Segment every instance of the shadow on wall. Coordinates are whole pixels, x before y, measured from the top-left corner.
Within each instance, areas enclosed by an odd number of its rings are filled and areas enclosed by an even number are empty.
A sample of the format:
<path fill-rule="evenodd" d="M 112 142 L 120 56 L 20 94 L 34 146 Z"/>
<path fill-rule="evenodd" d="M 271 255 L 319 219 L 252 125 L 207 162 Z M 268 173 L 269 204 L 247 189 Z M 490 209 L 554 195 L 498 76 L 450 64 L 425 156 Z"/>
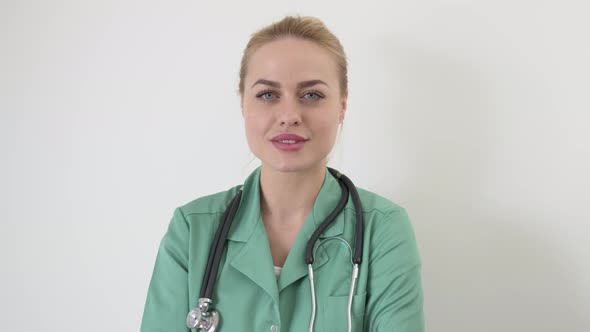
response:
<path fill-rule="evenodd" d="M 478 68 L 454 58 L 410 46 L 383 45 L 381 64 L 390 65 L 384 69 L 398 81 L 399 93 L 394 99 L 395 121 L 388 122 L 386 131 L 395 133 L 396 145 L 403 147 L 401 155 L 406 161 L 408 171 L 397 191 L 408 194 L 403 200 L 415 227 L 423 261 L 423 280 L 425 292 L 425 310 L 427 330 L 435 331 L 590 331 L 590 323 L 587 317 L 589 306 L 583 299 L 584 280 L 576 279 L 575 262 L 570 262 L 562 246 L 535 225 L 544 219 L 556 217 L 544 214 L 542 207 L 534 211 L 524 211 L 501 207 L 504 197 L 486 191 L 484 180 L 489 169 L 485 164 L 491 157 L 488 152 L 498 134 L 493 84 Z"/>

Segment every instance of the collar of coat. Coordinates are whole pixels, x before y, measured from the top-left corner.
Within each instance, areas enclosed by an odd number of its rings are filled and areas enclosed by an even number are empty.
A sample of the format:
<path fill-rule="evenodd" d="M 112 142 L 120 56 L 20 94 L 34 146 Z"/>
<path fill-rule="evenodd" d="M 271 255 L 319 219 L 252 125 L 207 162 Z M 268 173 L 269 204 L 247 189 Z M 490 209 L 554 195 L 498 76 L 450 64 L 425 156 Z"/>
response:
<path fill-rule="evenodd" d="M 232 266 L 247 276 L 264 289 L 278 302 L 278 292 L 307 275 L 308 270 L 305 261 L 305 250 L 310 237 L 315 230 L 335 208 L 340 198 L 341 190 L 339 182 L 327 169 L 324 180 L 311 212 L 305 221 L 290 251 L 277 283 L 272 268 L 273 264 L 267 237 L 260 215 L 260 166 L 250 174 L 244 183 L 242 198 L 237 212 L 228 234 L 228 249 L 227 258 Z M 338 216 L 319 238 L 323 238 L 343 235 L 346 208 Z M 315 272 L 330 259 L 327 253 L 321 246 L 316 252 L 314 266 Z M 349 199 L 347 206 L 351 203 Z"/>

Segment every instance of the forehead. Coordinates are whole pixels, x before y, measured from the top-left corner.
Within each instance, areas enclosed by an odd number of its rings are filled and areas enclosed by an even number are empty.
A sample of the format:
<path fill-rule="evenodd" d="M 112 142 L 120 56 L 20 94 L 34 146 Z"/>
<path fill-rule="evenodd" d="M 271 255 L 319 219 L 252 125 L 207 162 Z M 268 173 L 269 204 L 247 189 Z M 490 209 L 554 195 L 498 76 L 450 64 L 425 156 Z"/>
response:
<path fill-rule="evenodd" d="M 258 79 L 266 79 L 276 81 L 288 87 L 294 87 L 298 82 L 307 80 L 318 79 L 325 81 L 332 88 L 337 88 L 338 74 L 336 63 L 329 51 L 310 41 L 292 38 L 286 38 L 275 41 L 273 41 L 262 46 L 254 52 L 250 59 L 245 80 L 247 89 Z"/>

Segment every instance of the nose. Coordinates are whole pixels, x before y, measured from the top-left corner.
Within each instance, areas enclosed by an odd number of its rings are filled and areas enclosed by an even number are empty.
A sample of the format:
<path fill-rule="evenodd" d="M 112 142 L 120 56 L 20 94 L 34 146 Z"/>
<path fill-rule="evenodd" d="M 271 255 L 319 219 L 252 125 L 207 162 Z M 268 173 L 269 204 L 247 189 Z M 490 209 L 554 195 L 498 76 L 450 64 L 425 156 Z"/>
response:
<path fill-rule="evenodd" d="M 301 125 L 302 117 L 301 111 L 299 107 L 296 102 L 284 102 L 278 113 L 278 121 L 281 126 L 287 126 L 285 127 Z"/>

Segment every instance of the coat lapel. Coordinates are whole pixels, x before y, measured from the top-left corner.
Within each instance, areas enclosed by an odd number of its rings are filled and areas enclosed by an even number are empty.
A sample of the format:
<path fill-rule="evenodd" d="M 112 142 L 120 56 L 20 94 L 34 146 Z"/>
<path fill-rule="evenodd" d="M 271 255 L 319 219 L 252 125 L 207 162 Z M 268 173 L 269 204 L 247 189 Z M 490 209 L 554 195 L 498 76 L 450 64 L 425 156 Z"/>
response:
<path fill-rule="evenodd" d="M 312 210 L 305 222 L 289 252 L 288 256 L 278 281 L 278 288 L 279 292 L 303 277 L 307 276 L 308 270 L 305 260 L 305 251 L 310 238 L 317 227 L 321 224 L 337 205 L 341 195 L 341 189 L 338 180 L 332 176 L 326 168 L 325 178 Z M 323 238 L 342 235 L 344 230 L 344 214 L 342 211 L 338 216 L 320 237 L 320 241 Z M 315 271 L 319 270 L 329 259 L 328 253 L 323 247 L 319 247 L 316 253 L 313 267 Z"/>
<path fill-rule="evenodd" d="M 246 276 L 270 295 L 274 301 L 278 304 L 278 290 L 275 275 L 274 277 L 272 258 L 268 242 L 268 238 L 264 229 L 262 222 L 258 222 L 251 237 L 245 244 L 241 245 L 237 242 L 231 243 L 228 248 L 228 255 L 231 255 L 231 266 Z"/>
<path fill-rule="evenodd" d="M 307 276 L 308 270 L 305 261 L 305 249 L 312 234 L 336 206 L 340 198 L 341 190 L 338 180 L 332 176 L 326 168 L 325 178 L 312 210 L 300 231 L 289 253 L 279 278 L 278 284 L 273 272 L 273 264 L 268 239 L 260 214 L 260 191 L 259 187 L 260 171 L 260 166 L 244 181 L 242 200 L 228 234 L 228 244 L 227 259 L 232 267 L 246 276 L 263 289 L 278 303 L 279 292 L 303 277 Z M 342 212 L 324 232 L 319 239 L 342 235 L 344 230 L 344 213 Z M 324 247 L 319 247 L 315 254 L 314 271 L 319 269 L 330 259 Z"/>
<path fill-rule="evenodd" d="M 259 181 L 260 173 L 260 168 L 257 168 L 246 180 L 242 189 L 243 190 L 242 199 L 235 217 L 228 234 L 227 253 L 227 259 L 232 267 L 243 274 L 268 293 L 277 304 L 278 302 L 278 292 L 275 278 L 273 272 L 273 266 L 268 239 L 260 215 Z"/>

